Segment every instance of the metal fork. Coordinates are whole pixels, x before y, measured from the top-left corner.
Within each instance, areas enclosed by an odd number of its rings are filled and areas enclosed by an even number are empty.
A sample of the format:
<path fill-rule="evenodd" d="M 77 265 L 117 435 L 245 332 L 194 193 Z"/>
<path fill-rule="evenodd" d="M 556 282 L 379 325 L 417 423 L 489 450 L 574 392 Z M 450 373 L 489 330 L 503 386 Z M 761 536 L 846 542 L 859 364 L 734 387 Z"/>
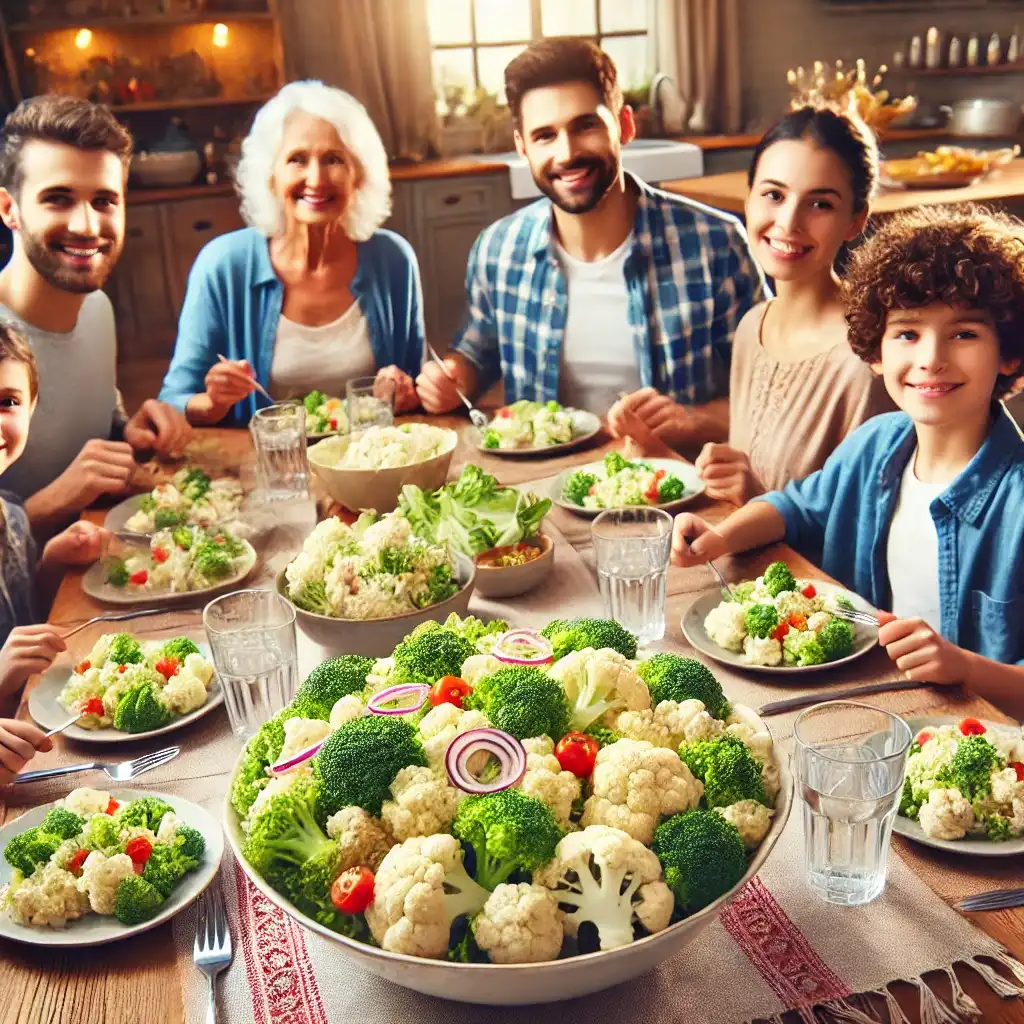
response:
<path fill-rule="evenodd" d="M 861 624 L 877 627 L 880 625 L 879 621 L 877 617 L 869 613 L 857 610 L 844 608 L 840 606 L 835 606 L 829 609 L 833 615 L 837 617 Z"/>
<path fill-rule="evenodd" d="M 489 423 L 486 415 L 475 407 L 468 397 L 455 385 L 456 392 L 463 403 L 468 408 L 470 419 L 474 426 L 481 430 L 485 429 Z M 452 381 L 454 386 L 454 380 L 449 372 L 447 367 L 428 341 L 427 348 L 433 360 Z"/>
<path fill-rule="evenodd" d="M 233 956 L 230 930 L 223 895 L 218 884 L 214 882 L 199 898 L 196 932 L 193 954 L 194 964 L 209 980 L 209 994 L 206 1024 L 217 1024 L 216 996 L 216 976 L 230 965 Z"/>
<path fill-rule="evenodd" d="M 994 890 L 968 897 L 955 904 L 957 909 L 969 911 L 988 911 L 1013 908 L 1024 905 L 1024 888 L 1010 888 L 1012 889 Z"/>
<path fill-rule="evenodd" d="M 180 752 L 180 746 L 172 746 L 131 760 L 115 763 L 90 762 L 20 773 L 14 777 L 13 783 L 18 784 L 50 779 L 66 775 L 101 769 L 114 782 L 127 782 L 174 759 Z"/>
<path fill-rule="evenodd" d="M 109 613 L 96 616 L 76 626 L 62 636 L 65 640 L 91 625 L 101 622 L 114 622 L 123 621 L 135 618 L 149 616 L 166 612 L 167 608 L 149 608 L 123 613 Z"/>
<path fill-rule="evenodd" d="M 720 570 L 709 560 L 707 563 L 720 583 L 723 593 L 727 600 L 738 603 L 738 600 Z"/>

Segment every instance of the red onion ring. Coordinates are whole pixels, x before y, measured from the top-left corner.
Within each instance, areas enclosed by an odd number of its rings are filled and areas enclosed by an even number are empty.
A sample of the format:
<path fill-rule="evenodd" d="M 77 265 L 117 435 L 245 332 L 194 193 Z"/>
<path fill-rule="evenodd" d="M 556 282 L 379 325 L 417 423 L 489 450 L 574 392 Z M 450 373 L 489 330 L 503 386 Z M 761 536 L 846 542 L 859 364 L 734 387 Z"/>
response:
<path fill-rule="evenodd" d="M 282 775 L 311 758 L 318 752 L 324 741 L 322 740 L 306 748 L 279 761 L 267 768 L 267 773 L 271 775 Z"/>
<path fill-rule="evenodd" d="M 515 786 L 524 776 L 527 763 L 526 752 L 519 740 L 503 731 L 491 728 L 479 728 L 460 733 L 449 743 L 445 757 L 446 770 L 453 784 L 465 792 L 477 795 L 493 793 Z M 469 758 L 482 751 L 494 755 L 501 763 L 501 772 L 496 780 L 485 783 L 478 780 L 468 771 Z"/>
<path fill-rule="evenodd" d="M 497 660 L 510 665 L 541 666 L 553 663 L 553 649 L 549 641 L 538 632 L 528 629 L 515 629 L 505 633 L 497 640 L 491 653 Z M 538 653 L 533 655 L 512 653 L 518 641 L 528 641 L 531 646 L 537 649 Z M 503 651 L 503 647 L 511 648 L 513 650 Z"/>
<path fill-rule="evenodd" d="M 373 714 L 393 716 L 414 713 L 422 708 L 428 698 L 430 687 L 425 684 L 402 684 L 386 688 L 372 696 L 367 703 L 367 708 Z M 386 708 L 382 705 L 408 696 L 418 696 L 419 700 L 415 705 L 392 708 Z"/>

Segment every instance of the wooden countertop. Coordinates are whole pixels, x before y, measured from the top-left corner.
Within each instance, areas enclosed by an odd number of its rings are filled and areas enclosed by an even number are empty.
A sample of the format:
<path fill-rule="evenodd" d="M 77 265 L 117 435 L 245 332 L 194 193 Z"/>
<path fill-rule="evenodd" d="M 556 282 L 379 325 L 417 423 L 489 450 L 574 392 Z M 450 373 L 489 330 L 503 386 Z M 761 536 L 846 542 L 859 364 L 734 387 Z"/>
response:
<path fill-rule="evenodd" d="M 935 189 L 882 189 L 871 205 L 872 215 L 888 214 L 915 207 L 955 203 L 1024 199 L 1024 159 L 1018 159 L 1005 167 L 995 171 L 976 184 L 957 188 Z M 746 170 L 726 173 L 665 183 L 661 185 L 663 189 L 732 213 L 742 214 L 748 190 Z"/>

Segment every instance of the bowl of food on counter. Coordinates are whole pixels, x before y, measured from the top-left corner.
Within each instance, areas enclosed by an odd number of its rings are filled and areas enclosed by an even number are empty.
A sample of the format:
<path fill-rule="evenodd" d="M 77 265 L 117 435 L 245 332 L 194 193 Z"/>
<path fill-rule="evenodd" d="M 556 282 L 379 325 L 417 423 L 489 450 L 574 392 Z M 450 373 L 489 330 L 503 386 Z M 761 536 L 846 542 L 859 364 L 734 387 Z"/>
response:
<path fill-rule="evenodd" d="M 474 556 L 476 571 L 476 590 L 482 597 L 499 599 L 520 596 L 538 587 L 549 574 L 554 564 L 554 545 L 550 537 L 542 532 L 529 539 L 513 544 L 497 546 Z"/>

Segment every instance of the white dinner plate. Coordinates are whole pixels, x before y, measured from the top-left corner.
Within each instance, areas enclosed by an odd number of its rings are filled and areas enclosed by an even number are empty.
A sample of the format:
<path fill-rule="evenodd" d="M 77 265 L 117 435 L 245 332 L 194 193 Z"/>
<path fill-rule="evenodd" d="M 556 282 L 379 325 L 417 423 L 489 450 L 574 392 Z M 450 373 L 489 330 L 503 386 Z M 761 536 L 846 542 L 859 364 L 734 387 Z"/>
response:
<path fill-rule="evenodd" d="M 637 460 L 650 465 L 656 470 L 662 470 L 681 479 L 685 487 L 684 493 L 680 498 L 670 502 L 644 507 L 654 507 L 673 514 L 704 492 L 706 486 L 693 465 L 680 460 L 653 458 L 644 458 Z M 604 510 L 586 508 L 567 499 L 563 495 L 564 484 L 574 472 L 588 472 L 599 476 L 603 475 L 604 465 L 603 461 L 573 467 L 560 473 L 553 482 L 549 495 L 555 504 L 560 507 L 585 517 L 594 518 Z"/>
<path fill-rule="evenodd" d="M 207 694 L 207 702 L 187 715 L 177 716 L 167 725 L 159 729 L 141 733 L 128 733 L 112 727 L 104 729 L 87 729 L 75 724 L 62 731 L 63 735 L 77 742 L 107 744 L 123 744 L 159 736 L 180 728 L 208 714 L 223 703 L 224 695 L 219 678 L 215 672 Z M 35 722 L 45 730 L 59 728 L 72 714 L 59 704 L 57 699 L 68 680 L 73 674 L 73 666 L 68 664 L 53 667 L 41 675 L 38 683 L 29 694 L 28 710 Z M 205 658 L 211 661 L 211 654 L 207 645 L 199 643 L 195 637 L 189 637 L 196 642 Z"/>
<path fill-rule="evenodd" d="M 953 841 L 936 839 L 927 835 L 918 821 L 896 814 L 892 830 L 902 836 L 928 846 L 958 854 L 997 858 L 1024 854 L 1024 837 L 995 842 L 984 838 L 967 837 Z M 908 717 L 904 719 L 915 737 L 925 727 L 937 728 L 944 725 L 956 725 L 965 716 L 953 717 Z M 1006 724 L 981 720 L 987 729 L 1002 730 L 1015 728 Z"/>
<path fill-rule="evenodd" d="M 719 587 L 700 595 L 687 609 L 681 621 L 681 626 L 685 637 L 696 650 L 718 662 L 738 669 L 778 675 L 800 674 L 825 671 L 850 662 L 864 655 L 877 645 L 877 628 L 854 622 L 850 623 L 854 630 L 854 643 L 852 653 L 848 656 L 818 665 L 806 666 L 769 666 L 753 665 L 743 659 L 742 654 L 725 649 L 710 639 L 704 626 L 705 619 L 712 609 L 724 600 Z M 856 594 L 838 585 L 826 581 L 812 580 L 818 594 L 844 594 L 857 610 L 875 614 L 875 609 Z"/>
<path fill-rule="evenodd" d="M 138 512 L 144 499 L 148 497 L 150 492 L 130 496 L 109 509 L 104 519 L 104 527 L 114 533 L 131 534 L 142 539 L 152 538 L 153 533 L 137 533 L 127 530 L 126 525 L 129 519 Z M 243 503 L 230 518 L 222 521 L 219 525 L 234 528 L 244 506 L 244 496 Z M 206 529 L 213 529 L 217 524 L 213 524 Z"/>
<path fill-rule="evenodd" d="M 247 540 L 241 540 L 247 550 L 247 555 L 237 572 L 210 587 L 181 592 L 146 590 L 131 592 L 114 586 L 107 582 L 107 567 L 102 560 L 93 564 L 87 571 L 82 580 L 82 589 L 89 596 L 103 603 L 121 606 L 167 606 L 186 603 L 213 596 L 230 590 L 243 581 L 253 570 L 257 561 L 257 552 Z"/>
<path fill-rule="evenodd" d="M 62 947 L 81 947 L 101 945 L 144 932 L 163 923 L 184 909 L 210 885 L 216 875 L 223 852 L 223 838 L 221 824 L 201 807 L 176 796 L 144 789 L 134 790 L 119 789 L 106 790 L 121 803 L 145 796 L 157 797 L 171 805 L 181 822 L 195 828 L 202 833 L 206 845 L 202 861 L 196 869 L 186 875 L 152 920 L 133 926 L 123 925 L 112 916 L 99 915 L 90 911 L 84 917 L 68 922 L 64 929 L 17 925 L 6 912 L 0 913 L 0 938 L 41 946 Z M 51 802 L 31 809 L 0 827 L 0 850 L 16 835 L 41 822 L 55 803 Z M 5 860 L 0 857 L 0 887 L 11 881 L 13 870 Z"/>
<path fill-rule="evenodd" d="M 601 429 L 601 418 L 585 410 L 568 409 L 573 419 L 573 436 L 570 441 L 547 446 L 524 448 L 485 448 L 482 444 L 482 432 L 474 426 L 468 427 L 464 435 L 466 440 L 479 451 L 485 454 L 507 457 L 546 455 L 558 455 L 572 450 L 583 445 L 597 435 Z"/>

